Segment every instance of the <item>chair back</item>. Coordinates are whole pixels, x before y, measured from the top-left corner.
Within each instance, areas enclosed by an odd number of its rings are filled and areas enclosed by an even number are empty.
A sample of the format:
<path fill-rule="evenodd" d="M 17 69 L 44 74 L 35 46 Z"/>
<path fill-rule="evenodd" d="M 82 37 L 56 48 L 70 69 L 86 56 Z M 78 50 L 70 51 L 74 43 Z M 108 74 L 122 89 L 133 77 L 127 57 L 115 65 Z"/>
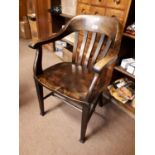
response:
<path fill-rule="evenodd" d="M 73 55 L 72 59 L 73 63 L 87 67 L 92 67 L 94 63 L 102 58 L 108 54 L 110 48 L 114 50 L 117 55 L 120 43 L 120 39 L 121 35 L 120 25 L 117 19 L 113 17 L 94 15 L 78 15 L 80 16 L 73 17 L 66 25 L 63 29 L 65 35 L 75 32 L 75 40 L 73 50 Z"/>

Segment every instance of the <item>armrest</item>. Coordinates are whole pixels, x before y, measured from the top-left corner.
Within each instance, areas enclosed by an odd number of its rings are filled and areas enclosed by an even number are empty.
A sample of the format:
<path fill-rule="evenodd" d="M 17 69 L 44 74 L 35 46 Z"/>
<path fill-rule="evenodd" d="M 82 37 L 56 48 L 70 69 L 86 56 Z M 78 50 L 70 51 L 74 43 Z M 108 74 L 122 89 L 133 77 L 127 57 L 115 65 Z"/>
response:
<path fill-rule="evenodd" d="M 99 61 L 93 66 L 93 70 L 97 73 L 100 73 L 101 72 L 103 68 L 107 67 L 116 61 L 117 57 L 118 56 L 107 56 L 105 57 Z"/>
<path fill-rule="evenodd" d="M 54 33 L 51 37 L 44 39 L 35 41 L 30 43 L 29 46 L 30 48 L 35 49 L 39 48 L 41 46 L 55 41 L 61 39 L 63 33 L 62 32 L 61 30 L 59 33 Z"/>

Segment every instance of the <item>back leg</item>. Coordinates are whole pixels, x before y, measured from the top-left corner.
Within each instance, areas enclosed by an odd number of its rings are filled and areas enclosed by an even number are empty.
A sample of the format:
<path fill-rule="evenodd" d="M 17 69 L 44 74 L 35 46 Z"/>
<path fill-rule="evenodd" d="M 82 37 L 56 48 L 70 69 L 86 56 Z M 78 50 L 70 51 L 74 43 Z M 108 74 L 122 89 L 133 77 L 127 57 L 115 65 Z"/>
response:
<path fill-rule="evenodd" d="M 99 103 L 98 103 L 100 107 L 102 107 L 107 104 L 107 103 L 111 100 L 106 98 L 101 94 L 99 97 Z"/>

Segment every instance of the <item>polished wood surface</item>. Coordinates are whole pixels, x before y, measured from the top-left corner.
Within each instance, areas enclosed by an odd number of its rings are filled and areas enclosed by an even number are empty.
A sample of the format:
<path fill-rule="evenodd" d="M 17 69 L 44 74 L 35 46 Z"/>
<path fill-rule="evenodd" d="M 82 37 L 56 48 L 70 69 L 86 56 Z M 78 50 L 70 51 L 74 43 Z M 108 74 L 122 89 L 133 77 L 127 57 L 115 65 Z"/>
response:
<path fill-rule="evenodd" d="M 91 4 L 97 5 L 100 6 L 105 6 L 106 4 L 106 0 L 91 0 Z"/>
<path fill-rule="evenodd" d="M 89 10 L 91 14 L 96 15 L 103 15 L 104 17 L 106 10 L 107 9 L 97 6 L 93 6 L 95 7 L 90 7 L 90 10 Z"/>
<path fill-rule="evenodd" d="M 120 66 L 115 66 L 114 69 L 124 74 L 128 77 L 132 77 L 130 78 L 135 79 L 135 75 L 133 75 L 129 73 L 123 68 Z"/>
<path fill-rule="evenodd" d="M 46 39 L 38 40 L 38 41 L 31 44 L 30 46 L 35 49 L 44 44 L 50 43 L 62 38 L 71 33 L 78 31 L 83 31 L 83 30 L 87 31 L 91 31 L 101 33 L 105 33 L 113 42 L 115 39 L 116 43 L 114 44 L 117 44 L 117 42 L 120 42 L 121 32 L 120 28 L 119 30 L 119 25 L 117 19 L 109 17 L 98 16 L 90 15 L 80 15 L 73 18 L 67 23 L 63 29 L 61 29 L 59 33 L 57 33 L 50 37 Z"/>
<path fill-rule="evenodd" d="M 122 29 L 122 33 L 123 31 L 125 32 L 126 27 L 135 21 L 135 0 L 78 0 L 77 9 L 77 14 L 99 15 L 106 16 L 116 17 L 119 21 L 121 23 Z M 125 33 L 123 33 L 123 37 L 119 54 L 119 57 L 117 62 L 117 67 L 116 65 L 114 73 L 112 67 L 109 67 L 106 74 L 107 75 L 102 78 L 105 78 L 107 87 L 116 75 L 117 77 L 116 70 L 121 73 L 120 74 L 122 77 L 124 73 L 127 77 L 132 77 L 130 78 L 134 79 L 134 76 L 121 69 L 118 66 L 119 64 L 120 66 L 120 59 L 124 58 L 133 57 L 134 57 L 133 51 L 135 50 L 134 47 L 134 41 L 135 37 Z M 92 36 L 88 35 L 88 38 L 91 39 L 91 37 Z M 80 39 L 80 41 L 83 36 L 84 35 L 79 36 L 81 37 Z M 88 48 L 88 47 L 86 43 L 86 48 Z M 96 36 L 99 38 L 101 37 Z"/>
<path fill-rule="evenodd" d="M 93 72 L 88 71 L 88 69 L 84 68 L 82 68 L 82 66 L 66 62 L 64 62 L 55 65 L 45 70 L 44 70 L 43 74 L 40 75 L 36 77 L 37 80 L 50 90 L 58 92 L 62 94 L 71 98 L 73 99 L 71 100 L 81 101 L 85 101 L 86 94 L 88 93 L 89 87 L 93 78 L 94 74 Z"/>
<path fill-rule="evenodd" d="M 77 12 L 78 16 L 80 14 L 89 14 L 90 6 L 86 4 L 80 3 L 78 5 Z"/>
<path fill-rule="evenodd" d="M 68 103 L 72 105 L 75 104 L 81 105 L 82 111 L 81 134 L 80 141 L 83 142 L 85 141 L 85 136 L 87 125 L 91 116 L 93 113 L 103 90 L 105 89 L 105 78 L 102 77 L 106 75 L 105 73 L 110 65 L 114 64 L 117 58 L 118 53 L 120 45 L 121 37 L 121 28 L 119 23 L 117 19 L 113 17 L 102 16 L 96 15 L 80 15 L 74 17 L 57 33 L 46 39 L 39 40 L 30 44 L 30 48 L 36 49 L 36 56 L 34 66 L 34 76 L 39 102 L 41 115 L 45 115 L 43 99 L 47 98 L 43 96 L 42 90 L 42 86 L 46 87 L 52 92 L 49 94 L 55 96 Z M 76 40 L 74 45 L 73 52 L 72 62 L 63 62 L 55 65 L 43 70 L 42 67 L 42 46 L 49 43 L 54 42 L 74 32 L 76 32 Z M 83 33 L 83 38 L 81 42 L 80 37 L 81 30 Z"/>
<path fill-rule="evenodd" d="M 39 39 L 43 39 L 49 37 L 52 33 L 52 21 L 51 16 L 48 10 L 51 9 L 51 1 L 49 0 L 27 0 L 27 15 L 29 18 L 30 25 L 31 27 L 32 39 L 34 40 Z"/>
<path fill-rule="evenodd" d="M 78 15 L 81 14 L 95 15 L 110 16 L 116 17 L 120 22 L 121 23 L 123 28 L 125 27 L 129 10 L 132 0 L 78 0 L 77 7 L 77 13 Z"/>
<path fill-rule="evenodd" d="M 128 0 L 106 0 L 106 6 L 109 7 L 120 9 L 124 9 L 129 5 L 130 1 Z"/>
<path fill-rule="evenodd" d="M 26 1 L 27 0 L 19 0 L 19 20 L 23 20 L 23 17 L 27 15 L 27 5 L 25 4 L 27 4 Z"/>

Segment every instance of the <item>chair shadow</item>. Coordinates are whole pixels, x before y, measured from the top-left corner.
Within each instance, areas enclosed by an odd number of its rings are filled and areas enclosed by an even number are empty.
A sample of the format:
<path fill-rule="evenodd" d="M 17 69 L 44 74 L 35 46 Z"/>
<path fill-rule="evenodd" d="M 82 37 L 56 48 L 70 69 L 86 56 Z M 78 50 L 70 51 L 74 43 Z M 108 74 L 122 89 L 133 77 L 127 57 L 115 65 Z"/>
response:
<path fill-rule="evenodd" d="M 94 136 L 98 133 L 102 131 L 103 128 L 109 124 L 107 117 L 105 117 L 107 112 L 107 111 L 106 109 L 104 114 L 99 113 L 96 111 L 95 110 L 94 115 L 97 115 L 95 116 L 102 118 L 97 122 L 99 123 L 95 124 L 96 125 L 92 127 L 94 128 L 87 134 L 86 132 L 86 140 L 93 136 Z M 91 127 L 93 125 L 95 125 L 91 123 L 93 122 L 90 122 L 89 121 L 88 126 L 89 126 L 89 122 Z M 95 120 L 97 119 L 96 117 Z M 89 120 L 91 121 L 91 119 Z"/>
<path fill-rule="evenodd" d="M 86 140 L 93 136 L 94 136 L 98 133 L 102 132 L 102 129 L 109 125 L 109 123 L 112 123 L 113 121 L 114 116 L 109 116 L 110 114 L 109 115 L 109 110 L 117 110 L 117 108 L 112 106 L 112 103 L 109 103 L 104 106 L 105 107 L 99 107 L 101 108 L 105 108 L 104 109 L 104 111 L 102 111 L 103 109 L 101 109 L 101 111 L 102 112 L 95 111 L 92 116 L 93 117 L 99 117 L 97 118 L 92 118 L 94 119 L 91 118 L 89 123 L 88 124 L 88 128 L 90 125 L 91 131 L 88 133 L 86 133 Z M 53 107 L 52 107 L 45 112 L 46 114 L 59 108 L 61 108 L 65 113 L 71 117 L 75 118 L 75 120 L 79 121 L 79 118 L 82 116 L 80 115 L 73 110 L 73 111 L 69 109 L 73 109 L 71 108 L 73 107 L 67 108 L 68 106 L 63 102 L 61 102 L 59 103 Z M 95 123 L 97 119 L 97 123 L 93 124 L 94 123 L 90 121 L 95 121 Z M 80 123 L 79 125 L 81 125 Z M 77 117 L 78 116 L 80 117 Z M 98 119 L 99 118 L 101 119 Z"/>
<path fill-rule="evenodd" d="M 114 104 L 110 102 L 103 107 L 100 108 L 104 108 L 104 112 L 102 114 L 96 111 L 95 110 L 94 114 L 101 118 L 97 124 L 96 123 L 94 128 L 94 126 L 93 127 L 90 133 L 86 134 L 86 139 L 90 138 L 90 137 L 94 136 L 98 133 L 102 131 L 102 129 L 106 127 L 111 124 L 112 124 L 121 118 L 124 117 L 124 116 L 129 118 L 128 114 L 127 116 L 125 112 L 120 109 Z M 89 122 L 88 124 L 89 127 L 89 124 L 90 123 L 91 126 L 92 125 L 94 125 Z"/>
<path fill-rule="evenodd" d="M 35 89 L 31 89 L 31 87 L 24 83 L 25 84 L 21 83 L 23 84 L 20 84 L 19 89 L 19 107 L 25 106 L 31 103 L 31 101 L 32 101 L 36 98 L 37 98 L 37 95 L 36 97 L 34 92 L 35 92 Z M 31 91 L 26 91 L 29 90 Z"/>
<path fill-rule="evenodd" d="M 65 103 L 61 102 L 59 103 L 55 106 L 45 111 L 45 115 L 46 114 L 59 108 L 65 106 Z"/>

